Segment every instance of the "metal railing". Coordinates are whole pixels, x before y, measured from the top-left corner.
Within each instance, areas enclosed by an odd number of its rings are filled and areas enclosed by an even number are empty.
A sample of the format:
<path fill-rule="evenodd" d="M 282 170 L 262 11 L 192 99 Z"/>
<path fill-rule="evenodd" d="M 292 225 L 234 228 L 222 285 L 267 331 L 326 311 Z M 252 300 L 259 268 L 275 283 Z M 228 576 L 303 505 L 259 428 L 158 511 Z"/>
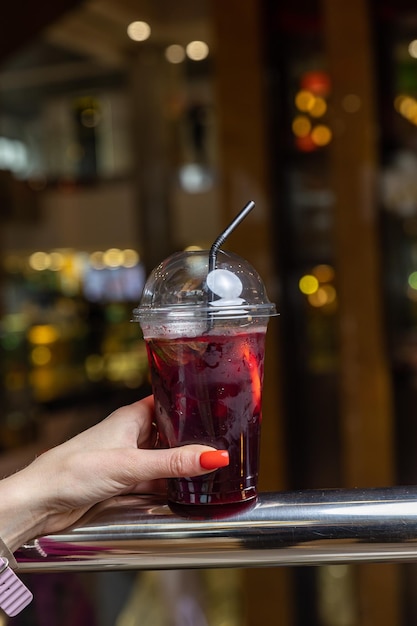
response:
<path fill-rule="evenodd" d="M 45 572 L 75 570 L 171 569 L 303 565 L 356 562 L 393 562 L 417 560 L 417 487 L 395 487 L 380 489 L 306 491 L 277 493 L 261 493 L 255 505 L 229 516 L 200 519 L 186 519 L 173 513 L 159 496 L 122 496 L 96 506 L 73 529 L 39 538 L 20 548 L 16 555 L 21 571 Z"/>

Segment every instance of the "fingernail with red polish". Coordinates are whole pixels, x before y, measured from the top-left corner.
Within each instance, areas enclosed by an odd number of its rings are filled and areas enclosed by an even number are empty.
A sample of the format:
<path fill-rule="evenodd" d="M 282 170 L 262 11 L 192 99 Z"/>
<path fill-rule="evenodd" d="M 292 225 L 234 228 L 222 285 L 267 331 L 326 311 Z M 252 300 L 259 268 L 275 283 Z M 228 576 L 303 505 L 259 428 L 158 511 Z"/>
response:
<path fill-rule="evenodd" d="M 200 456 L 200 465 L 205 469 L 212 470 L 229 465 L 229 453 L 224 450 L 217 450 L 215 451 L 211 451 L 203 452 Z"/>

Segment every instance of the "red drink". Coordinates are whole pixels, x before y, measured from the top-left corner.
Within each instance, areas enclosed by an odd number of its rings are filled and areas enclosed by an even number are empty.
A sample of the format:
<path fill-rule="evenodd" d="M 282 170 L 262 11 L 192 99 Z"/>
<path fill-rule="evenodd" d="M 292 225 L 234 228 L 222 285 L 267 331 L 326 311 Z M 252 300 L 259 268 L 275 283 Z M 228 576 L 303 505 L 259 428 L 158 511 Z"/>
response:
<path fill-rule="evenodd" d="M 187 511 L 201 505 L 232 505 L 245 503 L 256 497 L 258 471 L 261 416 L 261 403 L 264 361 L 265 328 L 243 332 L 236 329 L 220 335 L 210 334 L 189 338 L 156 338 L 146 340 L 155 402 L 155 412 L 162 446 L 171 448 L 179 445 L 200 443 L 229 451 L 230 465 L 203 476 L 169 480 L 168 497 L 171 502 L 187 506 Z"/>
<path fill-rule="evenodd" d="M 217 517 L 256 500 L 258 475 L 265 335 L 270 317 L 276 315 L 275 305 L 269 301 L 262 279 L 253 267 L 239 255 L 217 249 L 214 258 L 211 250 L 186 251 L 173 254 L 158 265 L 147 279 L 139 305 L 133 312 L 133 320 L 139 322 L 147 345 L 155 403 L 155 412 L 162 446 L 169 448 L 191 444 L 202 444 L 229 451 L 229 465 L 202 476 L 169 479 L 168 496 L 171 507 L 184 515 Z"/>

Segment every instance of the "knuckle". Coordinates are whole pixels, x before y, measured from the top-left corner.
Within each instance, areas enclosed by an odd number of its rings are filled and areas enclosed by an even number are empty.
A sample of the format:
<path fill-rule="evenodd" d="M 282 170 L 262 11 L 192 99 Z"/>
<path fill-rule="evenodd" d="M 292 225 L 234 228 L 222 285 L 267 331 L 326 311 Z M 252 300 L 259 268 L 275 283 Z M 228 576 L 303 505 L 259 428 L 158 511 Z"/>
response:
<path fill-rule="evenodd" d="M 189 474 L 191 469 L 191 463 L 188 455 L 187 455 L 185 450 L 178 449 L 171 455 L 170 462 L 170 470 L 173 476 L 185 476 Z"/>

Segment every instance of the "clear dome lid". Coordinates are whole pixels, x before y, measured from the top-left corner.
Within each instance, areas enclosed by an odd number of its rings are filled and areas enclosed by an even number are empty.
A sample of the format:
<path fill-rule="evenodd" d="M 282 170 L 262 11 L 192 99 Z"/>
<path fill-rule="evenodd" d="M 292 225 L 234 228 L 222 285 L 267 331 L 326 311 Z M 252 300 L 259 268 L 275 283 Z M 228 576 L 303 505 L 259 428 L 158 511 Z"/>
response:
<path fill-rule="evenodd" d="M 210 270 L 209 250 L 199 251 L 178 252 L 169 257 L 153 270 L 147 279 L 139 306 L 133 310 L 133 320 L 142 324 L 159 324 L 181 319 L 229 319 L 270 317 L 277 314 L 275 306 L 268 298 L 263 282 L 254 268 L 245 260 L 236 254 L 221 250 L 217 252 L 215 268 Z"/>

